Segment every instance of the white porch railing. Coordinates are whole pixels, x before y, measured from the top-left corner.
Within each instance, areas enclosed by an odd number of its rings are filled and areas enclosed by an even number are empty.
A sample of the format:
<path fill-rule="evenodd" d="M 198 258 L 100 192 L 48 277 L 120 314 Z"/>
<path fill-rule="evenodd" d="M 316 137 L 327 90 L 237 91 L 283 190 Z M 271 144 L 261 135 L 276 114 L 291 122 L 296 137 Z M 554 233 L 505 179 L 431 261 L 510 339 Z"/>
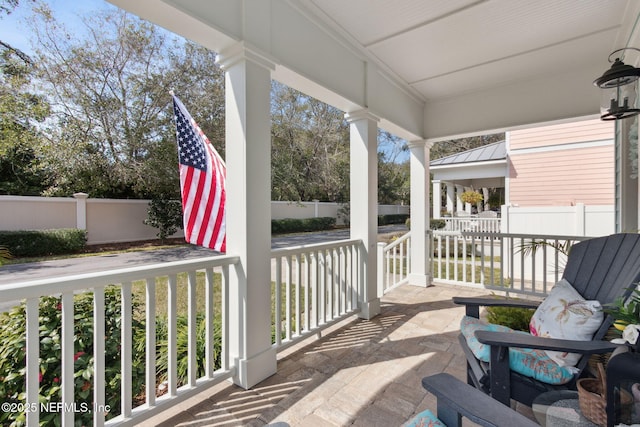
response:
<path fill-rule="evenodd" d="M 359 291 L 360 240 L 345 240 L 334 242 L 279 249 L 272 251 L 272 272 L 275 289 L 272 304 L 274 308 L 272 329 L 274 344 L 278 349 L 282 349 L 320 331 L 331 324 L 359 311 L 358 297 Z"/>
<path fill-rule="evenodd" d="M 524 295 L 545 296 L 551 288 L 561 277 L 566 259 L 565 253 L 567 246 L 575 242 L 587 239 L 589 237 L 569 236 L 535 235 L 438 231 L 431 232 L 431 246 L 432 250 L 431 271 L 434 282 L 454 284 Z M 378 248 L 379 288 L 382 293 L 398 285 L 406 283 L 410 269 L 410 232 L 389 245 L 379 244 Z"/>
<path fill-rule="evenodd" d="M 407 233 L 387 245 L 383 243 L 378 243 L 378 292 L 380 296 L 394 287 L 399 286 L 408 282 L 408 276 L 411 269 L 411 260 L 410 256 L 411 250 L 411 233 Z"/>
<path fill-rule="evenodd" d="M 566 249 L 570 244 L 589 238 L 577 236 L 537 235 L 491 233 L 453 233 L 444 231 L 434 231 L 432 241 L 433 254 L 432 273 L 432 280 L 518 294 L 544 297 L 551 288 L 561 277 L 566 259 Z"/>
<path fill-rule="evenodd" d="M 234 256 L 219 256 L 50 279 L 4 285 L 0 290 L 0 303 L 25 299 L 25 366 L 15 366 L 16 374 L 23 373 L 27 399 L 4 403 L 3 412 L 26 412 L 27 426 L 38 426 L 43 417 L 52 416 L 61 417 L 62 426 L 74 426 L 74 419 L 93 417 L 93 425 L 133 425 L 160 411 L 232 376 L 236 370 L 228 355 L 227 337 L 229 328 L 227 290 L 230 267 L 240 260 Z M 57 308 L 62 325 L 53 340 L 58 349 L 59 361 L 53 363 L 61 368 L 60 377 L 52 378 L 40 365 L 53 354 L 40 354 L 50 331 L 40 322 L 51 322 L 50 318 L 39 319 L 41 297 L 58 296 Z M 92 366 L 80 378 L 84 383 L 83 388 L 94 390 L 83 402 L 79 402 L 75 361 L 81 357 L 78 328 L 90 328 L 83 332 L 92 336 L 92 358 L 85 363 Z M 166 372 L 162 373 L 166 392 L 157 398 L 160 369 L 157 358 L 157 318 L 166 316 Z M 74 313 L 77 298 L 92 293 L 93 317 L 90 324 L 74 325 L 78 312 Z M 141 393 L 133 388 L 133 368 L 141 356 L 146 370 Z M 45 387 L 60 386 L 61 394 L 43 405 L 39 400 L 40 387 L 53 380 Z M 133 336 L 140 333 L 145 335 L 143 355 L 134 347 Z M 105 355 L 120 358 L 119 366 L 106 366 Z M 179 327 L 185 319 L 188 338 L 185 347 Z M 188 366 L 185 377 L 178 378 L 179 362 Z M 205 340 L 197 340 L 196 332 L 204 322 Z M 119 336 L 113 337 L 120 347 L 106 348 L 115 330 Z M 168 295 L 166 302 L 156 299 L 157 292 Z M 220 354 L 215 353 L 214 340 L 220 341 Z M 121 380 L 114 390 L 112 385 L 119 374 Z M 165 314 L 159 311 L 160 304 L 167 306 Z M 119 407 L 113 407 L 112 399 L 120 401 Z M 111 387 L 108 401 L 106 389 L 109 383 Z M 214 320 L 220 324 L 219 328 L 214 327 Z M 135 329 L 134 325 L 141 326 L 141 331 Z M 184 355 L 179 361 L 177 354 Z"/>
<path fill-rule="evenodd" d="M 236 369 L 229 357 L 228 335 L 235 319 L 229 319 L 228 282 L 240 257 L 219 256 L 6 285 L 0 288 L 0 303 L 19 305 L 25 299 L 25 308 L 14 312 L 24 320 L 25 365 L 15 367 L 15 372 L 26 385 L 26 393 L 2 410 L 26 415 L 27 426 L 35 426 L 51 417 L 59 417 L 62 426 L 73 426 L 74 422 L 91 423 L 96 426 L 135 425 L 171 406 L 235 375 Z M 279 351 L 359 311 L 361 268 L 360 239 L 281 249 L 272 252 L 272 343 Z M 59 341 L 58 359 L 51 361 L 57 369 L 53 375 L 44 360 L 51 357 L 50 349 L 43 344 L 49 335 L 51 306 L 59 321 L 53 341 Z M 40 401 L 42 392 L 57 387 L 61 389 L 44 404 Z M 93 392 L 79 399 L 77 379 L 83 376 L 82 388 Z M 78 300 L 90 297 L 89 307 L 80 308 Z M 91 340 L 79 349 L 79 342 L 83 340 Z M 80 372 L 80 362 L 88 373 Z M 158 355 L 167 352 L 163 359 Z M 142 341 L 144 348 L 137 347 Z"/>
<path fill-rule="evenodd" d="M 501 218 L 495 218 L 465 217 L 454 217 L 450 218 L 442 218 L 445 222 L 445 226 L 442 231 L 457 232 L 493 233 L 499 233 L 501 230 Z"/>

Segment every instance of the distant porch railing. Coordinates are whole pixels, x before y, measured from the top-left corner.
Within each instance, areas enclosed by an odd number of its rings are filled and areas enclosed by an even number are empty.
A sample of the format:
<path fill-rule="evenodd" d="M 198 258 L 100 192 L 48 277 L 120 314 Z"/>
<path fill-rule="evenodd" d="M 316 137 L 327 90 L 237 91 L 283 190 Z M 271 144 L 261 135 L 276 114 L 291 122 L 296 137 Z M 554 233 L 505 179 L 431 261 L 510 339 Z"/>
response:
<path fill-rule="evenodd" d="M 501 218 L 467 217 L 449 217 L 447 218 L 442 218 L 445 222 L 445 226 L 442 231 L 455 232 L 493 233 L 499 233 L 501 230 Z"/>
<path fill-rule="evenodd" d="M 515 294 L 543 297 L 561 277 L 566 259 L 566 250 L 571 244 L 589 238 L 576 236 L 540 235 L 442 231 L 431 231 L 431 274 L 434 282 L 460 285 Z M 410 232 L 388 245 L 379 244 L 379 288 L 383 293 L 394 287 L 407 282 L 410 269 Z"/>

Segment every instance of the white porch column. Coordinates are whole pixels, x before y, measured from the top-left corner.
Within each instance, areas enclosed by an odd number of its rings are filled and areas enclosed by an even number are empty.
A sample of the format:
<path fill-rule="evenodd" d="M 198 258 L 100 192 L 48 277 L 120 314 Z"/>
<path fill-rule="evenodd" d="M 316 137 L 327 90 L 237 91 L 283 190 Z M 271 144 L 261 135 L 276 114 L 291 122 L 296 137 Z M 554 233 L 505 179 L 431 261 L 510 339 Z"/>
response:
<path fill-rule="evenodd" d="M 371 114 L 366 109 L 349 113 L 345 117 L 350 124 L 350 234 L 352 239 L 361 239 L 363 243 L 360 270 L 363 286 L 360 292 L 360 301 L 361 307 L 360 318 L 371 319 L 380 313 L 380 297 L 377 291 L 377 256 L 376 252 L 377 232 L 377 190 L 378 184 L 377 169 L 377 123 L 379 119 Z"/>
<path fill-rule="evenodd" d="M 220 53 L 218 61 L 225 73 L 226 113 L 225 125 L 227 178 L 226 183 L 226 209 L 227 253 L 239 256 L 241 261 L 236 274 L 230 274 L 230 331 L 229 336 L 231 356 L 235 361 L 238 370 L 233 380 L 240 387 L 249 388 L 276 372 L 276 352 L 271 345 L 271 301 L 270 268 L 271 233 L 270 220 L 270 157 L 270 101 L 271 75 L 274 65 L 262 55 L 240 43 Z"/>
<path fill-rule="evenodd" d="M 447 211 L 449 212 L 452 217 L 454 213 L 454 206 L 456 198 L 454 185 L 451 183 L 446 183 L 447 204 L 446 207 Z"/>
<path fill-rule="evenodd" d="M 489 199 L 489 188 L 483 186 L 482 191 L 483 197 L 483 201 L 479 203 L 482 207 L 482 209 L 481 210 L 479 206 L 479 212 L 482 211 L 488 211 L 490 210 Z"/>
<path fill-rule="evenodd" d="M 462 201 L 460 198 L 461 195 L 464 191 L 464 187 L 460 185 L 455 185 L 456 191 L 456 207 L 455 211 L 462 211 L 464 210 Z"/>
<path fill-rule="evenodd" d="M 432 211 L 433 218 L 441 218 L 441 212 L 442 208 L 441 203 L 441 180 L 432 180 L 433 209 L 433 213 Z"/>
<path fill-rule="evenodd" d="M 427 234 L 429 227 L 429 175 L 430 145 L 423 140 L 409 142 L 410 154 L 410 174 L 411 208 L 410 214 L 411 224 L 411 270 L 409 274 L 409 284 L 424 287 L 429 286 L 431 282 L 430 274 L 429 249 L 429 240 Z"/>

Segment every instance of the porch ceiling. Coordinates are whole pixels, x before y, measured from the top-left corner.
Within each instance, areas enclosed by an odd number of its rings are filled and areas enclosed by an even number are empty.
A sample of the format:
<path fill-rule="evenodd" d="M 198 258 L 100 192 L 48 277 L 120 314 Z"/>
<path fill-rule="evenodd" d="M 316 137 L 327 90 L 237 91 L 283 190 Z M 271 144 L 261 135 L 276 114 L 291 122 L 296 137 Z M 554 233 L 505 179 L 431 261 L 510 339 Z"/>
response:
<path fill-rule="evenodd" d="M 614 49 L 630 45 L 640 46 L 640 39 L 635 29 L 640 3 L 633 0 L 352 0 L 247 0 L 243 2 L 224 0 L 144 0 L 135 2 L 108 0 L 143 17 L 215 49 L 223 49 L 242 40 L 270 55 L 277 67 L 274 77 L 348 111 L 367 107 L 393 130 L 400 129 L 400 136 L 435 140 L 487 131 L 511 129 L 523 125 L 597 115 L 600 95 L 591 83 L 608 67 L 607 57 Z M 637 54 L 625 62 L 636 62 Z"/>
<path fill-rule="evenodd" d="M 583 68 L 593 65 L 602 67 L 613 47 L 624 44 L 627 40 L 618 40 L 627 3 L 598 0 L 575 1 L 571 0 L 514 0 L 502 1 L 468 0 L 428 1 L 420 0 L 382 1 L 360 0 L 309 0 L 318 12 L 318 16 L 336 29 L 349 35 L 367 55 L 399 77 L 425 100 L 445 99 L 463 94 L 556 73 L 559 67 Z"/>

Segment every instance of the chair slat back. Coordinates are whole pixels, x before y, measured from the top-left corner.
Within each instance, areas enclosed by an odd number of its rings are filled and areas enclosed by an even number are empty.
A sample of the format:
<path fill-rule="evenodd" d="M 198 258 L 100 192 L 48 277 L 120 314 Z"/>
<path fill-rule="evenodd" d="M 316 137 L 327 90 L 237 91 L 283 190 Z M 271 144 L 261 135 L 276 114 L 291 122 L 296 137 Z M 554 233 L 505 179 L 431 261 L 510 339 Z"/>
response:
<path fill-rule="evenodd" d="M 597 300 L 604 304 L 612 303 L 617 297 L 630 295 L 632 286 L 640 281 L 640 234 L 623 233 L 591 239 L 575 244 L 571 249 L 563 276 L 585 299 Z"/>
<path fill-rule="evenodd" d="M 577 243 L 571 248 L 563 276 L 585 299 L 598 300 L 603 306 L 612 303 L 619 297 L 627 298 L 631 294 L 633 287 L 638 285 L 640 281 L 640 234 L 622 233 L 587 240 Z M 593 340 L 603 340 L 612 322 L 611 316 L 606 316 L 603 323 L 593 336 Z M 585 369 L 590 357 L 582 357 L 580 361 L 576 366 L 580 372 Z"/>
<path fill-rule="evenodd" d="M 563 276 L 585 299 L 597 300 L 604 306 L 613 302 L 620 297 L 626 298 L 631 294 L 633 287 L 638 285 L 640 281 L 640 234 L 622 233 L 586 240 L 574 245 L 571 249 Z M 594 335 L 593 340 L 603 339 L 612 322 L 611 316 L 606 316 L 604 322 Z"/>

